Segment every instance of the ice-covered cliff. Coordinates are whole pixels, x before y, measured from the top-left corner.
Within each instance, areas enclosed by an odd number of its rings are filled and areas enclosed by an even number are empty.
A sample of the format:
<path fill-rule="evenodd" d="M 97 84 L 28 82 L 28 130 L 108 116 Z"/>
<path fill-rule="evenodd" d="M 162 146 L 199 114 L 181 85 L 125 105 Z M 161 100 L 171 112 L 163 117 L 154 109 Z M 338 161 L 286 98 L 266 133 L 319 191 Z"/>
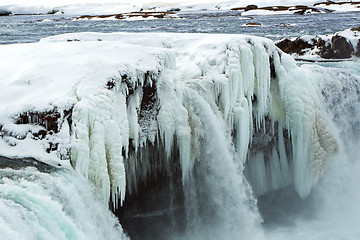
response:
<path fill-rule="evenodd" d="M 209 223 L 209 218 L 219 222 L 226 230 L 235 226 L 254 226 L 260 219 L 256 211 L 251 191 L 258 195 L 293 184 L 300 197 L 306 197 L 324 172 L 327 160 L 337 151 L 337 143 L 327 129 L 320 103 L 321 95 L 311 71 L 298 66 L 290 56 L 283 53 L 269 39 L 236 35 L 115 33 L 111 34 L 79 33 L 49 37 L 37 43 L 0 46 L 1 60 L 0 126 L 0 154 L 6 156 L 28 156 L 35 157 L 53 165 L 72 165 L 76 171 L 88 178 L 98 189 L 105 204 L 112 201 L 114 209 L 124 202 L 126 194 L 134 194 L 152 177 L 180 181 L 185 211 L 188 221 Z"/>

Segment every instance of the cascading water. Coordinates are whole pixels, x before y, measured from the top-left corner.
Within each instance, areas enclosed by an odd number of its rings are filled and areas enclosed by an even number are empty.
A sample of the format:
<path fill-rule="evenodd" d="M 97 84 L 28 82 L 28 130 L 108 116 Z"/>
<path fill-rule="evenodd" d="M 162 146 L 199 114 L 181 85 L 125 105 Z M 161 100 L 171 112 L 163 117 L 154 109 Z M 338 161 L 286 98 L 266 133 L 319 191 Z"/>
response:
<path fill-rule="evenodd" d="M 2 240 L 19 239 L 32 239 L 37 240 L 44 239 L 103 239 L 105 235 L 107 239 L 129 239 L 123 234 L 122 227 L 111 213 L 99 200 L 99 198 L 93 186 L 89 184 L 87 180 L 80 176 L 71 169 L 57 169 L 50 166 L 37 164 L 26 167 L 28 163 L 24 160 L 20 159 L 14 159 L 12 160 L 0 157 L 0 163 L 6 162 L 7 166 L 16 165 L 12 168 L 0 168 L 1 177 L 0 184 L 0 235 Z"/>
<path fill-rule="evenodd" d="M 267 194 L 259 198 L 259 209 L 264 219 L 264 227 L 267 239 L 288 239 L 289 235 L 293 239 L 308 239 L 312 240 L 325 239 L 346 239 L 357 240 L 360 233 L 358 221 L 360 214 L 360 209 L 357 205 L 360 198 L 358 189 L 359 175 L 359 152 L 358 147 L 360 143 L 359 135 L 360 117 L 358 116 L 359 102 L 360 74 L 358 61 L 328 64 L 324 67 L 311 65 L 302 66 L 311 69 L 321 90 L 323 97 L 323 104 L 326 111 L 328 125 L 331 126 L 331 131 L 336 137 L 337 141 L 340 145 L 340 150 L 338 155 L 334 157 L 328 162 L 328 166 L 323 178 L 306 199 L 300 199 L 292 188 L 287 188 Z"/>

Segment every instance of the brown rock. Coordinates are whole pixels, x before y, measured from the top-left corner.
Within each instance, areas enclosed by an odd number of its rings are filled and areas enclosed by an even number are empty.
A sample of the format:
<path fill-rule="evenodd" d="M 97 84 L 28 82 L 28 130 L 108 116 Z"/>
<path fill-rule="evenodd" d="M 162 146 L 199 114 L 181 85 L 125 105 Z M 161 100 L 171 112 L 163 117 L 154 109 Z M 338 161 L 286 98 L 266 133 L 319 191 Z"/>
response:
<path fill-rule="evenodd" d="M 360 26 L 352 28 L 351 27 L 351 31 L 360 31 Z"/>
<path fill-rule="evenodd" d="M 247 23 L 242 26 L 261 26 L 261 24 L 256 22 L 249 22 L 251 23 Z"/>
<path fill-rule="evenodd" d="M 280 42 L 276 43 L 277 47 L 278 47 L 283 51 L 287 53 L 291 54 L 295 53 L 299 55 L 303 55 L 305 53 L 306 49 L 310 49 L 314 47 L 314 45 L 310 44 L 302 39 L 300 38 L 298 38 L 293 41 L 292 41 L 288 39 L 281 40 Z M 315 42 L 315 39 L 313 39 L 313 42 Z"/>
<path fill-rule="evenodd" d="M 258 9 L 258 6 L 256 5 L 249 5 L 247 6 L 246 6 L 244 10 L 246 11 L 255 10 L 253 9 Z"/>

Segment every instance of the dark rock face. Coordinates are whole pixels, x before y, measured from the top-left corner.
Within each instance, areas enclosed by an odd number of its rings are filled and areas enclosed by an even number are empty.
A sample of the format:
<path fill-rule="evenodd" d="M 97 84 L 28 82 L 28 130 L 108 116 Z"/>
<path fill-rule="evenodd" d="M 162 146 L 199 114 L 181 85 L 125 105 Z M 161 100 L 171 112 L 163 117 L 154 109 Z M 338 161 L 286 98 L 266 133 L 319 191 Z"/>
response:
<path fill-rule="evenodd" d="M 179 233 L 184 232 L 186 228 L 185 199 L 182 181 L 182 174 L 178 149 L 173 148 L 171 156 L 167 162 L 165 154 L 165 148 L 161 141 L 155 141 L 154 145 L 148 141 L 145 148 L 141 148 L 136 152 L 131 150 L 129 157 L 125 160 L 125 164 L 127 175 L 127 191 L 125 200 L 122 207 L 117 209 L 112 209 L 112 203 L 110 203 L 110 207 L 115 215 L 119 218 L 121 224 L 125 232 L 134 240 L 151 239 L 170 239 L 170 235 L 175 235 Z M 148 164 L 152 171 L 146 171 L 142 164 Z M 133 182 L 130 175 L 131 172 L 136 175 L 136 182 Z M 169 164 L 162 164 L 165 162 Z"/>
<path fill-rule="evenodd" d="M 346 58 L 350 58 L 354 52 L 354 49 L 351 43 L 350 43 L 343 37 L 338 35 L 334 35 L 336 36 L 333 36 L 331 41 L 332 43 L 332 57 L 330 58 L 341 59 Z"/>
<path fill-rule="evenodd" d="M 12 14 L 11 12 L 6 10 L 1 10 L 0 8 L 0 16 L 8 16 Z"/>

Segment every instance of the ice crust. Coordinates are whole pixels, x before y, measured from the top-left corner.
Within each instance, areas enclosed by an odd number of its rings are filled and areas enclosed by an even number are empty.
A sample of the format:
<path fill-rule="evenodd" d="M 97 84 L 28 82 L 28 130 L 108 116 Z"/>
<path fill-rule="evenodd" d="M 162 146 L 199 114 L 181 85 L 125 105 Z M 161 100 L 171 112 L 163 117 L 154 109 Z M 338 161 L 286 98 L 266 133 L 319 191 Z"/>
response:
<path fill-rule="evenodd" d="M 282 53 L 269 39 L 238 35 L 180 34 L 160 33 L 76 33 L 45 38 L 37 43 L 0 46 L 2 57 L 0 68 L 2 89 L 0 95 L 0 121 L 3 136 L 0 141 L 2 155 L 14 156 L 24 154 L 61 163 L 68 162 L 59 159 L 59 152 L 72 148 L 71 162 L 75 170 L 93 182 L 101 194 L 104 203 L 108 203 L 110 196 L 115 207 L 124 200 L 126 188 L 126 177 L 134 180 L 128 188 L 136 188 L 136 179 L 150 171 L 147 164 L 138 159 L 131 172 L 125 172 L 124 162 L 128 157 L 129 151 L 138 151 L 157 140 L 164 145 L 166 157 L 170 157 L 175 144 L 179 152 L 183 183 L 186 184 L 196 161 L 208 161 L 203 157 L 221 153 L 222 148 L 233 149 L 225 139 L 233 137 L 234 160 L 241 171 L 245 170 L 255 193 L 259 195 L 292 183 L 301 197 L 306 197 L 324 171 L 327 159 L 338 150 L 337 143 L 327 129 L 323 117 L 318 88 L 310 70 L 299 67 L 289 55 Z M 46 153 L 44 144 L 46 140 L 33 140 L 30 133 L 38 126 L 31 124 L 14 125 L 14 117 L 21 113 L 33 111 L 40 112 L 55 108 L 61 110 L 72 109 L 72 123 L 69 128 L 66 121 L 60 123 L 62 131 L 52 136 L 52 141 L 68 141 L 55 152 Z M 255 154 L 251 150 L 253 138 L 260 131 L 275 135 L 279 133 L 275 144 L 268 155 L 260 150 Z M 155 86 L 157 99 L 156 111 L 150 110 L 140 117 L 145 90 L 149 86 Z M 208 134 L 218 128 L 224 131 L 224 139 L 218 133 Z M 219 156 L 212 166 L 222 164 Z M 285 140 L 284 130 L 290 134 Z M 17 135 L 24 135 L 24 139 L 17 139 Z M 270 130 L 264 126 L 270 122 Z M 224 155 L 232 153 L 224 149 Z M 158 164 L 166 166 L 166 161 Z M 27 141 L 33 144 L 23 144 Z M 28 148 L 33 145 L 37 148 Z"/>

